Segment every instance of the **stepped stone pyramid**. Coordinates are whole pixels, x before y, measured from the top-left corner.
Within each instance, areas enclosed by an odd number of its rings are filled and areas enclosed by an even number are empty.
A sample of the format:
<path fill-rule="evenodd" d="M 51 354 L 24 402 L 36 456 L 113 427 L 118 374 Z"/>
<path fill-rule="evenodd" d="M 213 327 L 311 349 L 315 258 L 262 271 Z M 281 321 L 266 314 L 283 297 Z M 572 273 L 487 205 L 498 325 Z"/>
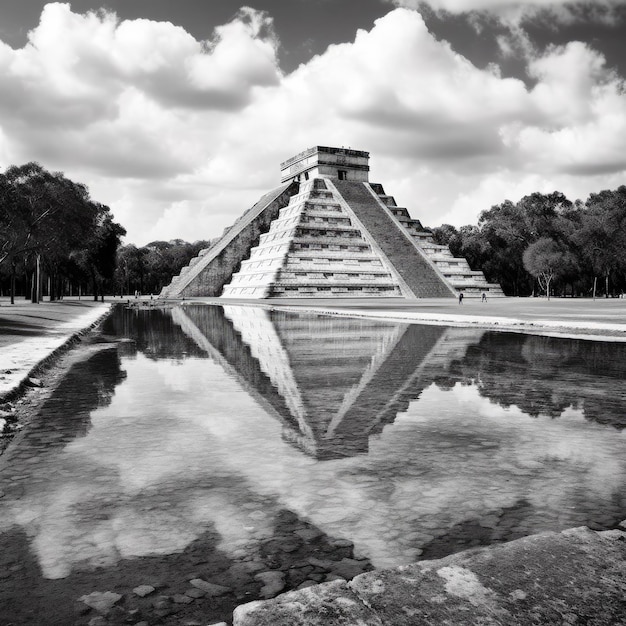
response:
<path fill-rule="evenodd" d="M 377 184 L 368 182 L 369 153 L 351 149 L 315 146 L 281 163 L 282 185 L 266 194 L 250 209 L 212 246 L 202 251 L 159 295 L 163 298 L 221 296 L 226 298 L 395 297 L 407 298 L 479 296 L 484 292 L 491 296 L 503 296 L 500 285 L 488 283 L 481 270 L 472 270 L 465 259 L 454 257 L 447 246 L 435 243 L 431 232 L 427 230 Z"/>

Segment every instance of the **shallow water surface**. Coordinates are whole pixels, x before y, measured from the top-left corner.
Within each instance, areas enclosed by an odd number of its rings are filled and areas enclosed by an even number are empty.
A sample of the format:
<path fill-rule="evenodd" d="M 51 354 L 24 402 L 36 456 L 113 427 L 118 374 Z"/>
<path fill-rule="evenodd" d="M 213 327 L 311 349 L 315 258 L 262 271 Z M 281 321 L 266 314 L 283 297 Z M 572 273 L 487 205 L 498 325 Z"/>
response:
<path fill-rule="evenodd" d="M 608 529 L 626 517 L 626 389 L 626 345 L 526 335 L 268 311 L 250 307 L 187 306 L 168 310 L 117 309 L 102 329 L 110 342 L 73 369 L 33 421 L 0 459 L 0 624 L 88 624 L 98 613 L 79 599 L 91 593 L 111 591 L 122 596 L 106 617 L 112 623 L 209 623 L 227 618 L 236 604 L 302 585 L 352 576 L 372 568 L 394 566 L 543 531 L 582 525 Z M 197 578 L 216 584 L 204 595 L 188 582 Z M 132 590 L 146 584 L 156 589 L 143 598 Z"/>

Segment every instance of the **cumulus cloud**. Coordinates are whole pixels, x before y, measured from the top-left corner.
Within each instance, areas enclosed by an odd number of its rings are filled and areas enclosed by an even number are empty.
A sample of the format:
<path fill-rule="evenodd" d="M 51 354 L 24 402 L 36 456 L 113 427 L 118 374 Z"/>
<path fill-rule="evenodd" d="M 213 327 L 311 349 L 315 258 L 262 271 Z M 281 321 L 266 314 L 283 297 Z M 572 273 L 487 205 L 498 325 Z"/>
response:
<path fill-rule="evenodd" d="M 578 176 L 581 195 L 604 188 L 626 168 L 620 148 L 626 140 L 626 102 L 623 79 L 608 67 L 600 52 L 578 41 L 540 51 L 524 46 L 523 37 L 508 53 L 523 58 L 533 85 L 502 76 L 496 64 L 480 69 L 430 32 L 418 11 L 394 8 L 367 30 L 359 30 L 352 42 L 334 45 L 287 75 L 280 71 L 276 54 L 278 42 L 270 15 L 244 8 L 229 23 L 216 27 L 210 40 L 200 42 L 174 24 L 144 20 L 120 20 L 112 13 L 74 13 L 67 4 L 47 4 L 25 47 L 15 50 L 0 42 L 0 156 L 6 164 L 36 160 L 90 186 L 94 198 L 109 205 L 135 244 L 170 238 L 205 239 L 216 237 L 267 190 L 278 185 L 280 161 L 312 145 L 349 146 L 371 152 L 372 180 L 380 183 L 424 223 L 434 226 L 453 214 L 460 224 L 473 222 L 484 205 L 470 211 L 468 199 L 487 198 L 483 190 L 518 189 L 520 181 L 547 180 L 557 184 Z"/>
<path fill-rule="evenodd" d="M 534 104 L 542 114 L 541 123 L 525 126 L 502 127 L 502 137 L 506 145 L 516 148 L 525 159 L 533 159 L 534 167 L 549 172 L 580 174 L 614 173 L 626 169 L 626 157 L 620 147 L 626 136 L 626 103 L 624 80 L 605 67 L 604 57 L 578 41 L 565 46 L 552 48 L 544 55 L 532 61 L 528 69 L 538 80 L 530 95 Z"/>
<path fill-rule="evenodd" d="M 461 14 L 480 13 L 496 18 L 509 25 L 517 25 L 530 19 L 535 19 L 539 16 L 564 23 L 587 20 L 611 23 L 620 18 L 620 11 L 626 4 L 626 0 L 386 0 L 391 4 L 400 7 L 404 7 L 418 10 L 422 7 L 427 6 L 439 13 Z"/>
<path fill-rule="evenodd" d="M 52 3 L 44 7 L 38 27 L 31 31 L 25 48 L 14 50 L 4 44 L 0 44 L 0 107 L 3 123 L 13 126 L 15 139 L 23 144 L 25 154 L 35 141 L 44 155 L 50 157 L 55 150 L 71 164 L 71 155 L 77 154 L 75 132 L 87 146 L 87 160 L 97 169 L 118 175 L 120 167 L 131 176 L 143 176 L 151 169 L 156 177 L 188 166 L 185 147 L 177 139 L 188 121 L 183 117 L 187 108 L 199 108 L 205 111 L 237 111 L 250 102 L 254 88 L 278 83 L 280 75 L 276 59 L 276 40 L 272 37 L 271 18 L 244 8 L 233 21 L 216 29 L 212 40 L 198 42 L 183 29 L 172 24 L 141 19 L 120 22 L 114 14 L 105 12 L 81 14 L 73 13 L 68 4 Z M 124 154 L 129 155 L 138 168 L 124 162 Z M 62 129 L 64 142 L 57 144 Z"/>

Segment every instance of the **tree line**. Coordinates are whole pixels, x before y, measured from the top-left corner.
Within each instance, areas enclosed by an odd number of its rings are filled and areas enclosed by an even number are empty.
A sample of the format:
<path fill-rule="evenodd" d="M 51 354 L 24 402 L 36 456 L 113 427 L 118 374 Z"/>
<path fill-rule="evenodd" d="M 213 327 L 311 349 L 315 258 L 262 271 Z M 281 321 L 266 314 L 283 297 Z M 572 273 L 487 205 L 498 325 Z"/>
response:
<path fill-rule="evenodd" d="M 210 245 L 208 241 L 186 242 L 179 239 L 167 242 L 156 241 L 142 247 L 120 244 L 127 230 L 113 220 L 109 207 L 94 201 L 85 185 L 72 181 L 59 172 L 49 172 L 36 162 L 12 166 L 0 175 L 0 295 L 9 295 L 13 304 L 16 296 L 22 296 L 38 303 L 44 295 L 55 301 L 64 296 L 89 295 L 96 299 L 108 294 L 158 293 L 201 249 Z"/>
<path fill-rule="evenodd" d="M 49 172 L 37 163 L 31 162 L 24 165 L 10 167 L 0 175 L 0 290 L 10 295 L 12 304 L 17 292 L 38 303 L 45 291 L 52 301 L 74 290 L 78 295 L 83 289 L 91 291 L 95 299 L 103 296 L 113 276 L 115 268 L 117 250 L 126 231 L 121 225 L 115 222 L 108 207 L 93 200 L 86 186 L 68 179 L 60 172 Z"/>
<path fill-rule="evenodd" d="M 0 295 L 22 295 L 37 303 L 44 294 L 52 300 L 68 295 L 90 294 L 96 299 L 106 294 L 158 294 L 202 248 L 210 247 L 211 241 L 201 240 L 190 244 L 180 239 L 152 242 L 142 247 L 120 244 L 126 230 L 113 220 L 109 207 L 94 201 L 85 185 L 70 180 L 59 172 L 49 172 L 36 162 L 13 166 L 0 175 Z M 465 257 L 472 268 L 482 269 L 489 281 L 499 283 L 507 295 L 526 296 L 540 293 L 579 296 L 614 296 L 626 292 L 626 185 L 592 195 L 585 201 L 570 202 L 560 191 L 549 194 L 532 193 L 515 203 L 508 200 L 481 213 L 477 224 L 457 228 L 448 224 L 430 229 L 438 243 L 448 245 L 455 256 Z"/>
<path fill-rule="evenodd" d="M 169 241 L 155 241 L 141 247 L 130 244 L 122 246 L 118 250 L 116 270 L 114 276 L 114 281 L 119 293 L 133 294 L 137 292 L 141 294 L 159 294 L 162 288 L 170 283 L 173 277 L 179 273 L 198 254 L 201 249 L 209 247 L 211 241 L 201 240 L 191 243 L 178 239 Z"/>
<path fill-rule="evenodd" d="M 615 190 L 607 190 L 590 195 L 585 202 L 579 200 L 572 202 L 559 192 L 548 194 L 533 193 L 514 203 L 508 200 L 481 213 L 477 225 L 469 225 L 458 228 L 447 224 L 431 229 L 437 242 L 448 245 L 455 256 L 465 257 L 472 268 L 482 269 L 489 281 L 500 283 L 506 295 L 521 296 L 544 294 L 578 296 L 617 296 L 626 292 L 626 186 L 621 186 Z"/>

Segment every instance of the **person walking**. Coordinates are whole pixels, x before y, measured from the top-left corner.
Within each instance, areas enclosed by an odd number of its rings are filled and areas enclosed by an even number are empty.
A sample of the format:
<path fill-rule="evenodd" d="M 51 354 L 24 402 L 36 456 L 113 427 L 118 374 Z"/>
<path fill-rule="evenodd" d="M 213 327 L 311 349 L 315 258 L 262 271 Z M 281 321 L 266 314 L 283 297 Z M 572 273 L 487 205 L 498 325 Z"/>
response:
<path fill-rule="evenodd" d="M 463 298 L 464 296 L 462 292 L 460 293 L 459 294 L 459 303 L 460 305 L 463 304 Z"/>
<path fill-rule="evenodd" d="M 487 296 L 485 292 L 483 292 L 482 295 L 481 301 L 483 302 L 487 302 Z"/>

